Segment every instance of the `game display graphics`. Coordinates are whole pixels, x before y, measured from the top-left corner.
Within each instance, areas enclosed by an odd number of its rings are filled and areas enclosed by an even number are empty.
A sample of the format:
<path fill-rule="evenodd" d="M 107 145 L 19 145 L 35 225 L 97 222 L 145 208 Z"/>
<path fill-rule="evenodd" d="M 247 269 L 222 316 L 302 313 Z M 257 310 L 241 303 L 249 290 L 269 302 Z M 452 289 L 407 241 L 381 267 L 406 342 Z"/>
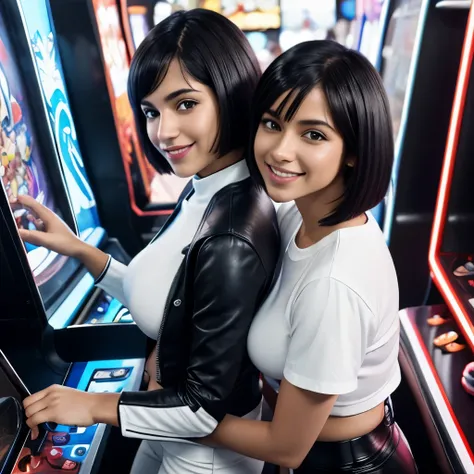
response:
<path fill-rule="evenodd" d="M 23 8 L 27 31 L 39 75 L 39 80 L 47 108 L 49 118 L 56 141 L 71 202 L 81 238 L 85 241 L 99 224 L 95 199 L 85 171 L 65 86 L 55 35 L 46 2 L 42 1 L 30 2 L 26 0 L 22 0 L 21 4 Z"/>
<path fill-rule="evenodd" d="M 21 195 L 28 195 L 57 213 L 56 205 L 50 191 L 51 187 L 46 175 L 42 157 L 35 141 L 35 135 L 29 115 L 29 105 L 25 96 L 7 39 L 3 34 L 5 29 L 0 17 L 0 178 L 7 197 L 12 204 L 12 211 L 18 227 L 33 230 L 37 229 L 34 224 L 28 217 L 29 213 L 14 201 Z M 55 253 L 41 247 L 25 244 L 28 255 L 28 259 L 36 282 L 39 287 L 57 273 L 66 260 Z"/>

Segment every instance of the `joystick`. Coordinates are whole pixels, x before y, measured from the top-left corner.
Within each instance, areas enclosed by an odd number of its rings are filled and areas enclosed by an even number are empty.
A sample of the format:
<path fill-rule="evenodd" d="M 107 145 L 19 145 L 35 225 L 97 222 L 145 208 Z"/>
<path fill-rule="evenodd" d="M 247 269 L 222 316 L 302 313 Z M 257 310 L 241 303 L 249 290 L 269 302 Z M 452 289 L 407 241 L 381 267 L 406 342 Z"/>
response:
<path fill-rule="evenodd" d="M 461 380 L 462 385 L 465 391 L 469 394 L 473 396 L 474 396 L 474 362 L 470 362 L 472 363 L 467 364 L 463 372 Z"/>

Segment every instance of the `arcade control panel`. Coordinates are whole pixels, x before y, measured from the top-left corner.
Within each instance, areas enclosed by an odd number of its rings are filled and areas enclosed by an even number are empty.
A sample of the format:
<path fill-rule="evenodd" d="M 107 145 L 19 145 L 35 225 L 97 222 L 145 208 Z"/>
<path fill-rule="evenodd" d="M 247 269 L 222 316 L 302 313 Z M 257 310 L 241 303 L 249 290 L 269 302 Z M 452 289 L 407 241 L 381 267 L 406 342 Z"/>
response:
<path fill-rule="evenodd" d="M 454 473 L 474 473 L 474 395 L 474 356 L 470 347 L 464 339 L 460 330 L 446 306 L 438 305 L 410 308 L 400 311 L 401 330 L 401 366 L 414 392 L 421 392 L 423 403 L 427 405 L 431 416 L 430 422 L 434 425 Z"/>
<path fill-rule="evenodd" d="M 33 442 L 28 438 L 19 454 L 12 473 L 17 474 L 23 473 L 46 474 L 64 472 L 85 474 L 91 472 L 99 451 L 99 447 L 107 432 L 107 425 L 97 424 L 89 427 L 68 426 L 58 425 L 45 432 L 40 442 Z M 139 389 L 143 372 L 144 364 L 144 359 L 97 361 L 73 364 L 64 385 L 90 392 L 111 392 L 134 391 Z"/>

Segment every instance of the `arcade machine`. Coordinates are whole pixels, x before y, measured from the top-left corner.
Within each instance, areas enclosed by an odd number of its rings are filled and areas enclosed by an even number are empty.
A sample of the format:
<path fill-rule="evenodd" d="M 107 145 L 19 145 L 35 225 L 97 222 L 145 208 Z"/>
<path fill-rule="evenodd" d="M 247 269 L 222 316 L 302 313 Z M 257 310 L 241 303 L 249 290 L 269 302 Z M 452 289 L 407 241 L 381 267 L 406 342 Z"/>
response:
<path fill-rule="evenodd" d="M 425 0 L 390 0 L 382 50 L 381 73 L 390 103 L 395 142 L 395 156 L 390 189 L 378 218 L 382 226 L 393 257 L 399 278 L 401 307 L 417 305 L 425 301 L 430 289 L 430 280 L 427 259 L 431 227 L 455 87 L 469 10 L 457 8 L 460 2 Z"/>
<path fill-rule="evenodd" d="M 474 137 L 472 133 L 474 122 L 474 72 L 472 63 L 474 54 L 474 7 L 471 7 L 469 20 L 456 89 L 433 224 L 429 253 L 429 264 L 433 279 L 444 301 L 444 305 L 413 307 L 400 311 L 402 330 L 402 350 L 400 358 L 402 369 L 409 382 L 429 432 L 433 450 L 443 473 L 474 473 L 474 254 L 474 188 L 472 184 L 474 173 Z"/>
<path fill-rule="evenodd" d="M 0 189 L 0 346 L 26 387 L 33 393 L 55 382 L 88 391 L 138 390 L 142 375 L 147 341 L 134 324 L 106 324 L 120 319 L 124 313 L 120 304 L 92 286 L 92 278 L 77 261 L 31 245 L 23 245 L 16 227 L 33 227 L 24 209 L 11 201 L 20 194 L 29 194 L 55 211 L 86 240 L 102 235 L 99 245 L 122 260 L 127 258 L 117 243 L 106 239 L 103 230 L 99 228 L 91 201 L 86 201 L 78 189 L 86 186 L 79 181 L 71 192 L 67 187 L 72 179 L 65 170 L 72 163 L 76 164 L 75 180 L 82 176 L 78 155 L 65 157 L 64 148 L 60 159 L 56 152 L 61 144 L 55 143 L 35 69 L 30 47 L 21 22 L 19 5 L 14 1 L 0 3 L 0 147 L 2 184 Z M 43 446 L 24 445 L 26 449 L 55 460 L 55 469 L 66 464 L 75 472 L 88 472 L 99 460 L 99 450 L 107 433 L 106 426 L 96 425 L 90 428 L 51 426 Z M 30 465 L 14 472 L 50 472 Z M 58 111 L 56 126 L 60 127 L 65 119 Z M 48 36 L 43 52 L 52 53 Z M 54 67 L 54 62 L 47 61 L 43 67 Z M 72 133 L 72 129 L 65 127 L 64 134 Z M 67 107 L 64 101 L 60 109 Z M 71 145 L 68 137 L 62 137 Z"/>
<path fill-rule="evenodd" d="M 139 144 L 132 110 L 127 97 L 127 81 L 129 66 L 129 57 L 122 30 L 118 5 L 115 0 L 50 0 L 51 13 L 58 40 L 58 44 L 73 115 L 76 119 L 77 135 L 91 183 L 95 193 L 102 222 L 110 235 L 117 238 L 129 254 L 134 255 L 148 242 L 172 210 L 186 181 L 171 175 L 158 175 L 147 162 Z"/>

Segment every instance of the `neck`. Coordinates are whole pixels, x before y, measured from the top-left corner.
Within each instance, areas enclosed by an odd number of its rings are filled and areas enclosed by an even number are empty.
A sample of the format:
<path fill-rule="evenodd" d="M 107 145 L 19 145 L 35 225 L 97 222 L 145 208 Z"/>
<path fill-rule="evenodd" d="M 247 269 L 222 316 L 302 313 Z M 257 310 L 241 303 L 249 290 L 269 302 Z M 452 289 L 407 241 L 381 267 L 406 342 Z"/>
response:
<path fill-rule="evenodd" d="M 302 197 L 295 200 L 295 203 L 302 217 L 303 222 L 297 236 L 297 245 L 302 248 L 309 247 L 334 231 L 346 227 L 365 224 L 366 219 L 365 215 L 358 216 L 354 218 L 332 226 L 320 226 L 319 221 L 333 212 L 341 201 L 344 190 L 343 178 L 341 176 L 327 187 L 314 193 Z"/>
<path fill-rule="evenodd" d="M 234 150 L 225 155 L 220 158 L 215 160 L 209 165 L 198 173 L 198 177 L 204 178 L 224 169 L 238 162 L 243 159 L 243 150 Z"/>
<path fill-rule="evenodd" d="M 301 197 L 295 200 L 295 203 L 302 217 L 304 227 L 307 232 L 318 232 L 321 228 L 319 221 L 332 213 L 339 203 L 344 190 L 343 182 L 342 178 L 338 178 L 325 188 L 310 194 Z"/>

